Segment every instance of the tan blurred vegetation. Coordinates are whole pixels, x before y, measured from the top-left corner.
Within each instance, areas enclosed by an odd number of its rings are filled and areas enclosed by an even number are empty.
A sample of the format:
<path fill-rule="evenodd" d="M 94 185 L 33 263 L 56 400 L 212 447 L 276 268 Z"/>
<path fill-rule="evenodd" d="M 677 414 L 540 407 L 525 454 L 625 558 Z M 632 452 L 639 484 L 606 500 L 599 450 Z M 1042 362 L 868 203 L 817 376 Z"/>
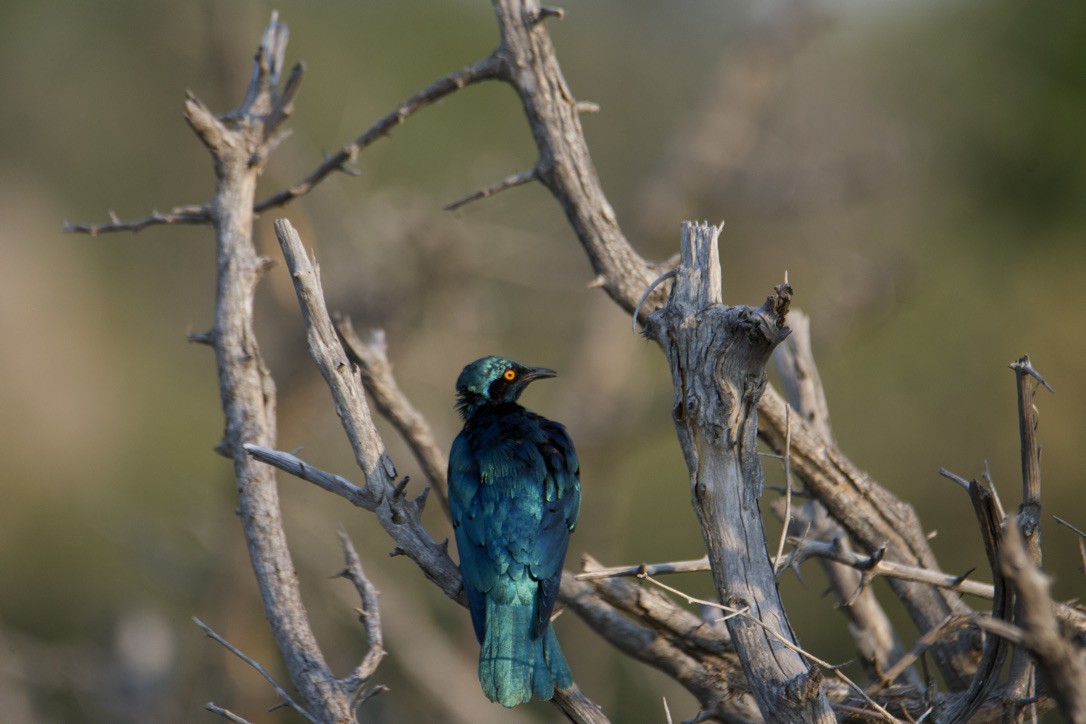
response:
<path fill-rule="evenodd" d="M 1073 3 L 825 3 L 798 14 L 786 3 L 570 1 L 551 29 L 572 92 L 602 109 L 582 120 L 603 181 L 623 228 L 644 256 L 663 259 L 675 252 L 681 219 L 726 220 L 722 247 L 726 301 L 758 304 L 787 271 L 808 314 L 840 446 L 879 481 L 916 506 L 947 572 L 986 567 L 966 496 L 935 473 L 941 465 L 971 477 L 987 462 L 1008 508 L 1019 500 L 1019 457 L 1011 360 L 1027 352 L 1059 394 L 1040 394 L 1045 563 L 1061 600 L 1083 592 L 1075 538 L 1049 512 L 1086 526 L 1078 446 L 1085 437 L 1086 225 L 1086 9 Z M 273 4 L 255 1 L 67 3 L 7 1 L 0 9 L 0 239 L 6 262 L 0 268 L 0 427 L 8 452 L 0 490 L 0 689 L 5 721 L 190 722 L 209 699 L 259 721 L 291 720 L 260 677 L 202 636 L 189 619 L 196 614 L 249 654 L 279 671 L 235 517 L 231 465 L 211 452 L 221 429 L 212 355 L 184 338 L 211 325 L 213 239 L 205 228 L 162 228 L 92 239 L 61 234 L 61 222 L 137 216 L 210 197 L 213 179 L 206 154 L 180 117 L 186 88 L 223 112 L 241 101 L 253 49 Z M 338 176 L 284 211 L 318 255 L 331 307 L 351 313 L 357 328 L 385 327 L 399 381 L 445 443 L 456 433 L 451 386 L 463 363 L 492 351 L 557 369 L 562 376 L 533 390 L 527 403 L 568 424 L 583 459 L 584 507 L 569 562 L 585 551 L 610 564 L 697 557 L 701 544 L 671 423 L 669 377 L 660 351 L 629 332 L 629 319 L 589 283 L 592 272 L 555 202 L 538 186 L 514 189 L 450 215 L 442 206 L 533 162 L 533 148 L 516 100 L 505 86 L 470 88 L 419 115 L 359 157 L 360 178 Z M 555 719 L 546 704 L 500 713 L 483 700 L 474 678 L 475 645 L 466 615 L 429 586 L 365 515 L 299 481 L 283 478 L 283 502 L 297 567 L 319 636 L 341 671 L 363 650 L 348 583 L 330 578 L 341 566 L 335 527 L 347 527 L 384 602 L 388 655 L 376 678 L 393 689 L 365 706 L 375 722 Z M 309 66 L 291 128 L 262 183 L 267 193 L 291 183 L 428 81 L 490 52 L 497 35 L 487 2 L 275 3 L 292 32 L 288 56 Z M 267 278 L 257 317 L 263 349 L 280 388 L 280 447 L 349 477 L 353 466 L 321 382 L 306 356 L 293 294 L 281 266 Z M 683 719 L 695 714 L 693 699 L 661 675 L 628 661 L 566 615 L 558 628 L 579 683 L 617 721 L 663 721 L 662 695 Z M 803 586 L 788 573 L 781 585 L 804 646 L 831 661 L 854 656 L 813 563 Z M 264 253 L 277 256 L 270 213 L 259 222 Z M 710 592 L 708 574 L 675 579 L 694 594 Z M 449 534 L 436 505 L 427 520 L 436 539 Z M 413 462 L 398 444 L 392 451 L 402 473 L 412 474 Z M 780 467 L 766 463 L 770 485 L 784 481 Z M 916 633 L 898 616 L 907 644 Z"/>

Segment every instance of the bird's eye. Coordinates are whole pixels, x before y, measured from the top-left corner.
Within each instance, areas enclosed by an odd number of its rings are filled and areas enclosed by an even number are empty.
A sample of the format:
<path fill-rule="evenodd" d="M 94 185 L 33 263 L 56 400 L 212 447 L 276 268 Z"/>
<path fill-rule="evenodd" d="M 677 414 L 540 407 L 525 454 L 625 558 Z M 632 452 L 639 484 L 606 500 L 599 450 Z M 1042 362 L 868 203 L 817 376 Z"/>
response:
<path fill-rule="evenodd" d="M 503 375 L 503 378 L 508 381 L 513 381 L 516 377 L 516 373 L 514 369 L 510 368 L 505 371 Z"/>

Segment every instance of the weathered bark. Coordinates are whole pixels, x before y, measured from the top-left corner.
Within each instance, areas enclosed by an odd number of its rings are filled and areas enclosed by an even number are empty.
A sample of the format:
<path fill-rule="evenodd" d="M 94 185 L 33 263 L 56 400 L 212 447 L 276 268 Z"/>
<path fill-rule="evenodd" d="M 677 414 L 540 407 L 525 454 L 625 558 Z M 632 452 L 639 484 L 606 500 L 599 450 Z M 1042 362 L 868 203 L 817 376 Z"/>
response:
<path fill-rule="evenodd" d="M 269 623 L 304 706 L 313 717 L 322 722 L 354 722 L 352 694 L 341 687 L 329 670 L 310 627 L 282 525 L 274 470 L 248 456 L 245 444 L 274 445 L 276 432 L 274 383 L 263 362 L 252 325 L 254 292 L 267 260 L 258 256 L 252 239 L 253 206 L 256 181 L 280 123 L 289 114 L 293 87 L 290 83 L 280 95 L 278 84 L 286 43 L 286 28 L 273 17 L 257 56 L 256 66 L 246 102 L 236 111 L 218 118 L 192 95 L 186 102 L 186 119 L 213 156 L 217 190 L 211 206 L 216 239 L 217 277 L 215 320 L 212 330 L 201 339 L 213 344 L 217 360 L 221 401 L 226 418 L 226 430 L 218 451 L 233 460 L 239 500 L 239 510 L 252 563 Z"/>
<path fill-rule="evenodd" d="M 821 686 L 822 675 L 791 646 L 798 646 L 779 595 L 758 505 L 765 481 L 757 451 L 757 402 L 766 383 L 765 366 L 775 346 L 789 333 L 784 324 L 792 289 L 782 284 L 761 308 L 723 306 L 716 227 L 686 222 L 682 226 L 681 262 L 666 306 L 650 315 L 645 331 L 660 342 L 668 358 L 675 390 L 674 422 L 689 470 L 693 503 L 701 524 L 719 601 L 732 610 L 745 610 L 762 625 L 740 615 L 727 618 L 727 626 L 762 715 L 768 721 L 831 722 L 836 720 Z"/>

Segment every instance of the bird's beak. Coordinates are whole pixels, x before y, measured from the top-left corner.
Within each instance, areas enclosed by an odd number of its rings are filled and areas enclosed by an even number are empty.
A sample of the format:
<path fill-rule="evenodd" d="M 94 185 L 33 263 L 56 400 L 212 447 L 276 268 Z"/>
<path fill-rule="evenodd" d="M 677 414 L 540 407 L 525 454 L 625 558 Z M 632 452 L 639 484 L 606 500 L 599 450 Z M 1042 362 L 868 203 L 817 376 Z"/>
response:
<path fill-rule="evenodd" d="M 556 377 L 558 373 L 551 369 L 540 367 L 533 368 L 530 368 L 520 376 L 521 381 L 525 383 L 539 379 Z"/>

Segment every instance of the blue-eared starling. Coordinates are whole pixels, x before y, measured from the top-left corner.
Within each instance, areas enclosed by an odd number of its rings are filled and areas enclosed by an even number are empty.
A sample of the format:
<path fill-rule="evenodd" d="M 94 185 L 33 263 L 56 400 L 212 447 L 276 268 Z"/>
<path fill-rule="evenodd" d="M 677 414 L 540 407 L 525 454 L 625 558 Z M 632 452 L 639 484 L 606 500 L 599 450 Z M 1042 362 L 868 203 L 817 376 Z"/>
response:
<path fill-rule="evenodd" d="M 530 381 L 557 375 L 552 369 L 525 366 L 502 357 L 488 356 L 465 366 L 457 381 L 457 408 L 465 424 L 451 447 L 448 475 L 450 505 L 462 576 L 475 632 L 481 645 L 478 672 L 483 692 L 489 699 L 510 708 L 534 698 L 551 699 L 555 688 L 570 687 L 573 678 L 550 622 L 570 535 L 576 524 L 580 505 L 579 463 L 566 428 L 519 405 L 517 400 Z"/>

